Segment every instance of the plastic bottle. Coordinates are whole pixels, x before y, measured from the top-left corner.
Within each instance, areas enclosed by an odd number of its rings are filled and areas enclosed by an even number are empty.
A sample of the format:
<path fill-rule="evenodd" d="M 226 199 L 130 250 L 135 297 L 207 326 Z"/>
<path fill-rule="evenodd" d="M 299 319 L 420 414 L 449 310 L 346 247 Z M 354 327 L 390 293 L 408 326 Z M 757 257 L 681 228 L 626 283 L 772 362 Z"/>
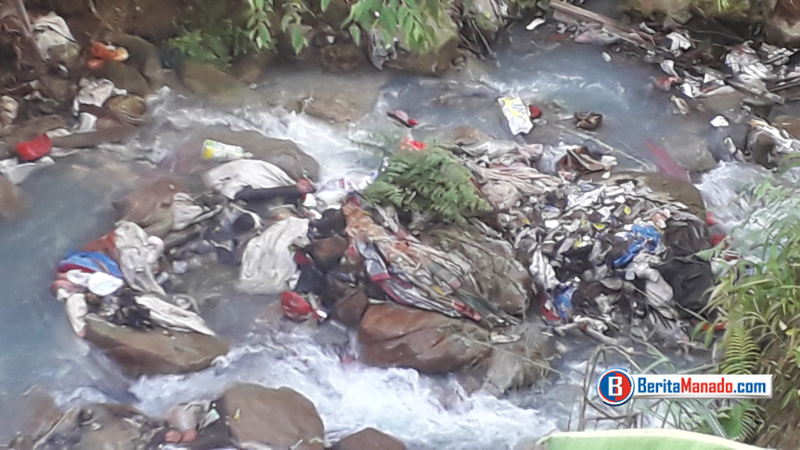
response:
<path fill-rule="evenodd" d="M 242 147 L 223 143 L 211 140 L 205 140 L 203 146 L 203 152 L 202 154 L 204 159 L 216 161 L 231 161 L 244 158 L 249 158 L 253 156 L 251 153 L 246 152 Z"/>

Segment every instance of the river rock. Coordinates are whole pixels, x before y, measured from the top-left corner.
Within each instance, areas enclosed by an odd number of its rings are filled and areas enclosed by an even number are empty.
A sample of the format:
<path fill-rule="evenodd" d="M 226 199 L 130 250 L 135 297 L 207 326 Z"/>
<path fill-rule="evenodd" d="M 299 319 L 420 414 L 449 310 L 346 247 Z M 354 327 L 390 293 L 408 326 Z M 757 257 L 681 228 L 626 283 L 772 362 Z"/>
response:
<path fill-rule="evenodd" d="M 136 377 L 140 375 L 187 373 L 198 371 L 207 368 L 215 358 L 228 352 L 229 344 L 216 337 L 201 334 L 162 329 L 158 328 L 146 331 L 142 331 L 110 324 L 91 314 L 86 317 L 86 340 L 103 349 L 115 360 L 122 365 L 128 375 Z"/>
<path fill-rule="evenodd" d="M 141 73 L 134 67 L 123 63 L 110 60 L 106 60 L 98 69 L 94 70 L 95 74 L 99 77 L 108 79 L 118 88 L 127 90 L 129 93 L 141 96 L 146 96 L 150 89 L 147 81 Z"/>
<path fill-rule="evenodd" d="M 535 383 L 546 375 L 550 365 L 549 361 L 556 353 L 554 337 L 544 332 L 539 326 L 532 323 L 524 323 L 509 330 L 509 334 L 520 336 L 520 340 L 511 343 L 495 344 L 491 355 L 487 361 L 487 369 L 484 387 L 491 390 L 496 390 L 499 395 L 511 389 L 525 388 Z"/>
<path fill-rule="evenodd" d="M 347 238 L 337 234 L 330 237 L 313 240 L 305 249 L 309 253 L 317 268 L 323 271 L 327 271 L 336 267 L 349 246 L 349 242 Z"/>
<path fill-rule="evenodd" d="M 228 388 L 223 394 L 222 401 L 226 415 L 225 419 L 229 424 L 232 434 L 240 444 L 247 442 L 255 442 L 275 448 L 309 450 L 323 450 L 324 426 L 313 403 L 304 396 L 289 388 L 270 389 L 256 384 L 240 383 Z"/>
<path fill-rule="evenodd" d="M 132 222 L 140 226 L 149 233 L 163 238 L 172 228 L 173 222 L 172 204 L 174 194 L 181 191 L 182 185 L 174 178 L 163 178 L 151 184 L 136 189 L 127 194 L 123 200 L 114 203 L 114 207 L 120 215 L 120 220 Z"/>
<path fill-rule="evenodd" d="M 300 179 L 305 171 L 312 180 L 317 180 L 320 172 L 319 165 L 315 159 L 303 151 L 293 141 L 271 138 L 254 131 L 233 131 L 223 126 L 215 126 L 194 131 L 187 140 L 176 149 L 174 156 L 169 157 L 161 163 L 171 170 L 180 173 L 194 173 L 206 171 L 220 164 L 202 159 L 203 142 L 208 139 L 232 145 L 241 146 L 247 152 L 253 154 L 253 158 L 265 161 L 279 167 L 294 179 Z"/>
<path fill-rule="evenodd" d="M 329 292 L 332 297 L 334 302 L 332 318 L 339 321 L 348 327 L 357 328 L 359 325 L 364 314 L 369 306 L 369 301 L 363 286 L 359 285 L 351 285 L 329 275 L 328 282 L 330 287 Z"/>
<path fill-rule="evenodd" d="M 93 404 L 80 408 L 74 408 L 66 412 L 63 418 L 44 439 L 44 443 L 38 448 L 75 448 L 121 450 L 146 448 L 157 431 L 161 429 L 162 424 L 146 417 L 139 411 L 131 406 L 116 404 Z"/>
<path fill-rule="evenodd" d="M 118 32 L 111 32 L 106 35 L 105 40 L 111 44 L 125 48 L 129 55 L 129 59 L 124 63 L 138 70 L 147 80 L 154 89 L 160 86 L 153 86 L 154 81 L 159 79 L 162 66 L 160 55 L 157 47 L 150 42 L 140 37 Z"/>
<path fill-rule="evenodd" d="M 777 116 L 772 122 L 774 126 L 786 130 L 790 135 L 796 139 L 800 139 L 800 117 L 786 115 Z"/>
<path fill-rule="evenodd" d="M 439 18 L 438 22 L 430 18 L 427 25 L 432 27 L 436 34 L 435 43 L 431 49 L 425 53 L 401 51 L 396 59 L 387 61 L 385 66 L 393 69 L 426 75 L 440 76 L 453 67 L 455 60 L 460 56 L 459 47 L 461 42 L 457 25 L 446 15 Z M 404 48 L 410 47 L 401 39 Z"/>
<path fill-rule="evenodd" d="M 343 439 L 332 446 L 330 450 L 403 450 L 407 447 L 401 441 L 387 434 L 373 428 L 366 428 Z"/>
<path fill-rule="evenodd" d="M 364 115 L 367 111 L 358 96 L 354 96 L 352 92 L 347 92 L 327 90 L 320 90 L 314 92 L 304 108 L 304 112 L 310 116 L 332 123 L 337 123 L 352 122 Z"/>
<path fill-rule="evenodd" d="M 12 219 L 17 217 L 25 210 L 25 204 L 22 192 L 19 188 L 7 180 L 4 176 L 0 175 L 0 219 Z"/>
<path fill-rule="evenodd" d="M 231 67 L 231 74 L 236 78 L 243 83 L 250 84 L 259 82 L 263 77 L 269 67 L 275 59 L 277 55 L 271 51 L 262 51 L 257 53 L 250 53 L 243 55 L 235 60 Z"/>
<path fill-rule="evenodd" d="M 320 63 L 325 70 L 336 73 L 345 73 L 354 71 L 366 65 L 367 59 L 362 49 L 351 43 L 337 43 L 324 47 L 321 52 L 320 57 Z"/>
<path fill-rule="evenodd" d="M 381 367 L 405 367 L 414 368 L 424 373 L 445 373 L 473 366 L 485 359 L 492 352 L 488 340 L 488 334 L 485 330 L 466 320 L 453 319 L 438 313 L 425 311 L 387 303 L 370 307 L 366 312 L 359 327 L 358 338 L 362 348 L 362 359 L 369 364 Z"/>
<path fill-rule="evenodd" d="M 218 100 L 229 101 L 236 101 L 240 97 L 242 93 L 249 90 L 246 86 L 234 77 L 223 72 L 210 64 L 194 61 L 188 61 L 183 64 L 179 70 L 179 74 L 182 81 L 187 88 L 195 94 L 202 96 L 208 96 L 213 97 Z"/>
<path fill-rule="evenodd" d="M 765 37 L 770 44 L 795 48 L 800 47 L 800 6 L 789 0 L 777 0 L 774 10 L 764 25 Z"/>
<path fill-rule="evenodd" d="M 510 243 L 467 230 L 457 226 L 453 226 L 429 231 L 424 234 L 423 242 L 448 252 L 456 252 L 472 264 L 474 277 L 481 292 L 485 293 L 489 301 L 503 311 L 513 315 L 522 314 L 530 305 L 529 296 L 526 287 L 531 285 L 530 273 L 516 259 L 514 250 Z"/>
<path fill-rule="evenodd" d="M 17 438 L 11 448 L 32 448 L 32 444 L 54 427 L 62 417 L 62 413 L 53 400 L 52 396 L 38 387 L 34 387 L 24 394 L 17 404 L 17 414 L 4 418 L 4 428 L 17 431 Z"/>

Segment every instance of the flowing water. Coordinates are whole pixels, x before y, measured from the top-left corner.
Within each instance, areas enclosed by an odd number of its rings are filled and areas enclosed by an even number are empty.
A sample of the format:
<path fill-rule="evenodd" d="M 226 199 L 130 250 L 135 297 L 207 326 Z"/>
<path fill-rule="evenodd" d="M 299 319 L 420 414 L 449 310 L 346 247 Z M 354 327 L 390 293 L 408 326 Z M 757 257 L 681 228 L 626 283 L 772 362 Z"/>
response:
<path fill-rule="evenodd" d="M 93 150 L 58 160 L 57 165 L 40 171 L 22 184 L 30 209 L 24 220 L 0 226 L 1 293 L 0 340 L 0 418 L 14 413 L 15 399 L 30 386 L 39 385 L 54 392 L 61 406 L 80 401 L 132 401 L 146 413 L 158 415 L 174 403 L 217 395 L 229 381 L 253 381 L 269 386 L 291 386 L 316 404 L 331 440 L 371 425 L 421 448 L 505 448 L 567 427 L 576 402 L 584 363 L 590 349 L 569 351 L 557 368 L 565 375 L 552 378 L 552 384 L 532 388 L 503 399 L 464 390 L 453 377 L 425 377 L 412 370 L 371 368 L 342 357 L 355 352 L 352 336 L 330 324 L 318 331 L 284 329 L 269 320 L 265 308 L 268 299 L 216 294 L 217 301 L 206 302 L 202 312 L 212 327 L 235 344 L 229 354 L 207 370 L 195 374 L 125 379 L 114 364 L 73 335 L 61 306 L 48 291 L 56 263 L 65 253 L 108 231 L 114 222 L 111 203 L 158 171 L 131 156 L 158 158 L 172 151 L 191 130 L 220 124 L 235 130 L 256 130 L 272 137 L 290 139 L 321 162 L 323 179 L 363 176 L 378 168 L 382 155 L 376 147 L 399 138 L 404 132 L 386 119 L 386 110 L 401 108 L 422 122 L 415 136 L 424 137 L 443 127 L 469 124 L 498 138 L 511 139 L 497 104 L 497 97 L 515 92 L 543 108 L 549 126 L 541 125 L 524 139 L 531 142 L 584 139 L 573 134 L 552 131 L 571 128 L 571 114 L 577 110 L 597 110 L 605 115 L 603 126 L 592 137 L 614 148 L 621 166 L 636 168 L 653 167 L 643 142 L 650 137 L 656 141 L 692 130 L 699 132 L 708 128 L 707 117 L 678 117 L 671 112 L 668 95 L 651 88 L 658 69 L 617 53 L 610 64 L 602 61 L 600 46 L 547 43 L 545 28 L 533 32 L 517 32 L 497 50 L 497 64 L 485 63 L 443 79 L 371 73 L 360 75 L 382 85 L 371 113 L 351 125 L 333 126 L 319 120 L 273 108 L 263 99 L 279 90 L 307 89 L 307 83 L 325 84 L 332 76 L 283 68 L 270 75 L 275 82 L 252 92 L 253 101 L 238 107 L 209 107 L 163 90 L 151 102 L 155 122 L 121 153 Z M 736 184 L 705 183 L 703 191 L 712 206 L 729 207 L 723 196 L 733 194 Z M 0 424 L 0 439 L 12 431 Z M 673 154 L 679 161 L 688 155 Z M 730 211 L 731 219 L 742 212 Z"/>

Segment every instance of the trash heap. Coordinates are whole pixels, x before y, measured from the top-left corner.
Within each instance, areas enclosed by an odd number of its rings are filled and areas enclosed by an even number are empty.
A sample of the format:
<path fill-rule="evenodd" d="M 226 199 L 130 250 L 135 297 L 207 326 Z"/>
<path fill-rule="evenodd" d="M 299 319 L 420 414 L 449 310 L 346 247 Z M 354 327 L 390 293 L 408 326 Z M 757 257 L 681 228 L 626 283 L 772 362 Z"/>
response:
<path fill-rule="evenodd" d="M 714 96 L 744 95 L 742 112 L 716 116 L 711 121 L 711 126 L 718 129 L 722 137 L 723 150 L 715 153 L 717 160 L 754 162 L 770 169 L 777 167 L 786 154 L 797 152 L 800 147 L 799 136 L 796 120 L 785 124 L 777 116 L 772 124 L 756 115 L 753 108 L 785 104 L 797 100 L 800 86 L 800 68 L 795 57 L 797 50 L 749 41 L 725 48 L 725 54 L 721 57 L 717 54 L 715 46 L 692 38 L 690 30 L 675 23 L 663 24 L 641 22 L 638 26 L 627 24 L 562 1 L 551 2 L 555 20 L 560 22 L 559 33 L 571 33 L 575 42 L 617 46 L 618 51 L 623 49 L 638 55 L 646 62 L 659 65 L 665 76 L 655 79 L 655 88 L 667 92 L 676 92 L 671 98 L 675 113 L 685 115 L 705 109 L 697 103 Z M 738 124 L 749 127 L 749 133 L 746 140 L 737 139 L 731 129 Z M 610 54 L 604 53 L 605 62 L 611 62 Z"/>

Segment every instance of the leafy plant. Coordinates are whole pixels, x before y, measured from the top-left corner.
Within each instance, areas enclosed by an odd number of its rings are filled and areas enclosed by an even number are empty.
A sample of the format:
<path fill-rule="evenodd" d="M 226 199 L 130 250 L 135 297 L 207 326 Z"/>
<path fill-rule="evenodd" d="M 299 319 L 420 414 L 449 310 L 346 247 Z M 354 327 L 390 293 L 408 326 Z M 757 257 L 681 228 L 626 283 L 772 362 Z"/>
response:
<path fill-rule="evenodd" d="M 741 246 L 745 253 L 739 260 L 729 266 L 712 293 L 710 307 L 719 309 L 724 313 L 717 321 L 727 321 L 727 332 L 721 344 L 726 354 L 719 368 L 725 373 L 738 374 L 760 373 L 773 375 L 773 398 L 757 403 L 763 408 L 759 414 L 732 411 L 730 416 L 732 421 L 741 416 L 741 432 L 751 440 L 755 437 L 754 422 L 781 426 L 760 428 L 761 438 L 767 441 L 780 438 L 783 430 L 796 428 L 800 406 L 797 383 L 800 376 L 798 353 L 800 329 L 800 223 L 797 216 L 800 206 L 797 187 L 779 185 L 773 180 L 764 183 L 756 189 L 755 197 L 759 206 L 731 235 L 757 235 L 758 242 Z M 717 254 L 717 260 L 722 261 L 721 254 Z"/>
<path fill-rule="evenodd" d="M 349 16 L 343 26 L 347 27 L 355 43 L 360 46 L 363 31 L 368 33 L 375 29 L 381 30 L 383 41 L 389 41 L 396 36 L 400 36 L 412 50 L 426 51 L 436 44 L 436 35 L 435 26 L 443 15 L 444 3 L 437 0 L 357 0 L 352 6 Z"/>
<path fill-rule="evenodd" d="M 248 0 L 249 9 L 247 20 L 247 31 L 250 38 L 259 50 L 265 49 L 269 50 L 275 47 L 274 39 L 271 30 L 270 15 L 274 13 L 274 5 L 273 0 Z"/>
<path fill-rule="evenodd" d="M 443 149 L 436 147 L 431 147 L 423 151 L 402 151 L 390 157 L 387 169 L 362 193 L 367 200 L 380 204 L 390 204 L 407 211 L 432 211 L 438 218 L 465 224 L 467 216 L 474 216 L 491 211 L 491 207 L 473 184 L 470 171 Z"/>

